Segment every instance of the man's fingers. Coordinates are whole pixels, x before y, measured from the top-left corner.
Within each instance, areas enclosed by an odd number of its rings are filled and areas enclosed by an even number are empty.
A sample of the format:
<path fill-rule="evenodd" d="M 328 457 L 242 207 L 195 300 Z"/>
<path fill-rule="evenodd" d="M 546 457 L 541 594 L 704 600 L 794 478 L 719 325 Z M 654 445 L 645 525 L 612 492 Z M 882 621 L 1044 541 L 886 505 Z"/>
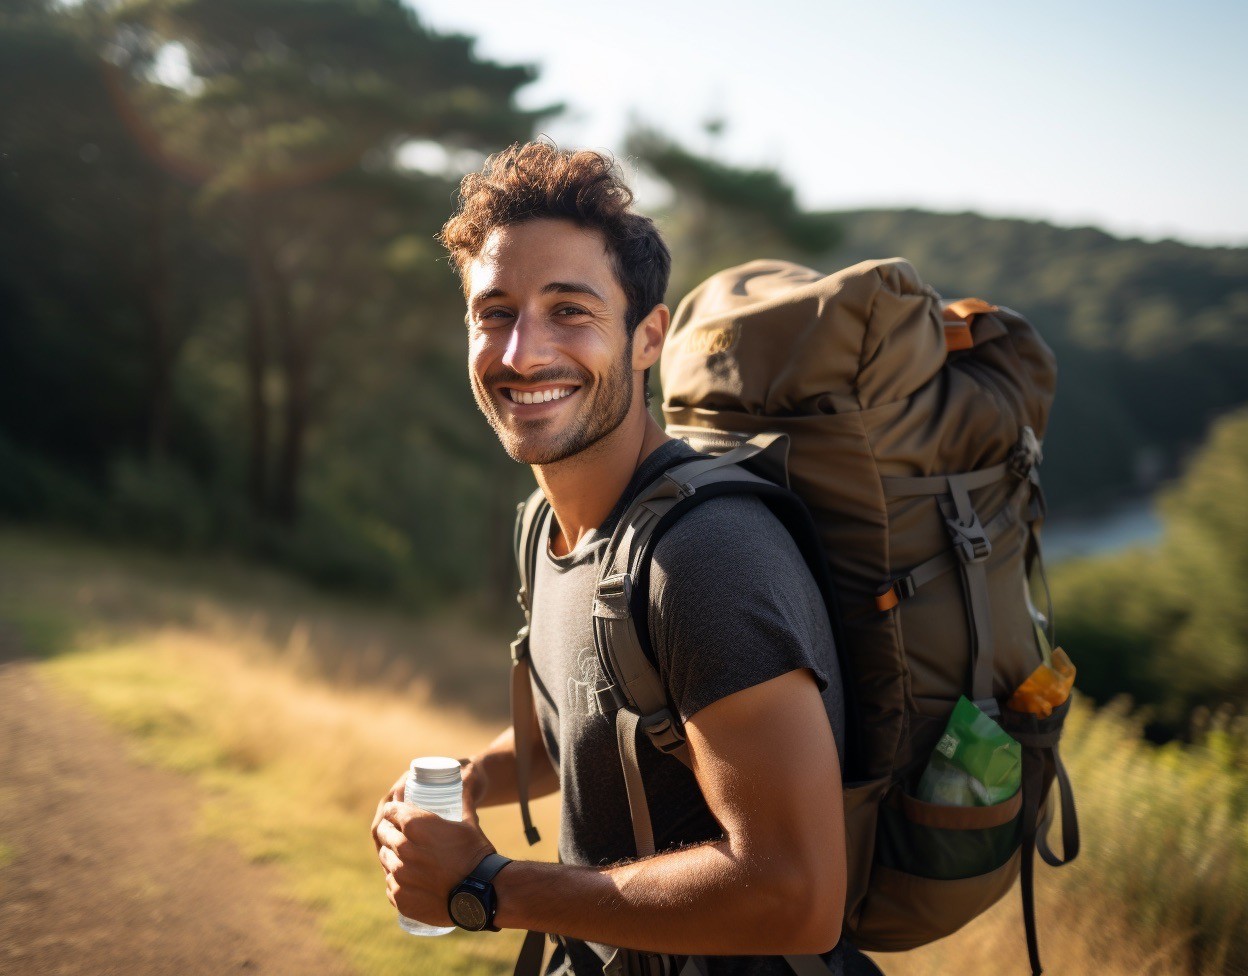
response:
<path fill-rule="evenodd" d="M 383 819 L 376 828 L 375 836 L 379 842 L 381 848 L 387 848 L 397 853 L 397 848 L 401 845 L 407 843 L 407 839 L 401 831 L 388 819 Z"/>

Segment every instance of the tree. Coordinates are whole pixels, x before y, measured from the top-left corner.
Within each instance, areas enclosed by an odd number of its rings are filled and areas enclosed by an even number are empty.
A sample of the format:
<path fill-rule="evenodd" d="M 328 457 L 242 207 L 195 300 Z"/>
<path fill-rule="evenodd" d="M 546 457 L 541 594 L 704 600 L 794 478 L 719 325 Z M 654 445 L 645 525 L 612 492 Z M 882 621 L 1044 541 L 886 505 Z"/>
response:
<path fill-rule="evenodd" d="M 514 94 L 536 75 L 532 67 L 498 65 L 475 58 L 469 38 L 432 34 L 399 0 L 141 0 L 112 10 L 113 52 L 134 91 L 130 102 L 179 169 L 199 174 L 199 207 L 221 242 L 246 267 L 246 357 L 249 492 L 254 510 L 290 525 L 296 520 L 309 436 L 326 393 L 341 380 L 341 364 L 324 355 L 333 334 L 354 328 L 358 303 L 389 285 L 385 253 L 411 226 L 429 225 L 430 201 L 447 193 L 444 179 L 399 172 L 398 152 L 408 140 L 430 139 L 455 147 L 494 147 L 528 135 L 537 119 L 553 110 L 520 111 Z M 187 74 L 176 97 L 149 98 L 140 82 L 170 52 L 186 59 Z M 280 421 L 276 451 L 271 434 L 273 375 L 280 377 Z"/>

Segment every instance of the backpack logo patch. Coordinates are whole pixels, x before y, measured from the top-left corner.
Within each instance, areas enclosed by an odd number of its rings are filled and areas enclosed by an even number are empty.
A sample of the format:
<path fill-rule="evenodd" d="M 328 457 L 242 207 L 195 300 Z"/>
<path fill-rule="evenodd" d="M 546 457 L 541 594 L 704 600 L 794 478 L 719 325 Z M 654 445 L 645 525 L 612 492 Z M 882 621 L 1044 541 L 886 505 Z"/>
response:
<path fill-rule="evenodd" d="M 688 341 L 690 349 L 697 353 L 708 356 L 718 353 L 727 352 L 735 346 L 739 337 L 740 328 L 738 323 L 732 323 L 728 325 L 710 329 L 703 329 L 693 333 L 689 337 Z"/>

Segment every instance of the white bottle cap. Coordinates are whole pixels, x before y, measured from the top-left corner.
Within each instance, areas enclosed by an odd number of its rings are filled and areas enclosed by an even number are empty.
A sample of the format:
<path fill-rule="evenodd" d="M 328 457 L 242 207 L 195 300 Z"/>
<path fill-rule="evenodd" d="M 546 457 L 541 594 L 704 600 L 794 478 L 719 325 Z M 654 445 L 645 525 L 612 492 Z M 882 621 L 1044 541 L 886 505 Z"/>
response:
<path fill-rule="evenodd" d="M 461 778 L 459 761 L 452 758 L 432 756 L 413 759 L 410 766 L 410 776 L 418 785 L 446 785 L 460 782 Z"/>

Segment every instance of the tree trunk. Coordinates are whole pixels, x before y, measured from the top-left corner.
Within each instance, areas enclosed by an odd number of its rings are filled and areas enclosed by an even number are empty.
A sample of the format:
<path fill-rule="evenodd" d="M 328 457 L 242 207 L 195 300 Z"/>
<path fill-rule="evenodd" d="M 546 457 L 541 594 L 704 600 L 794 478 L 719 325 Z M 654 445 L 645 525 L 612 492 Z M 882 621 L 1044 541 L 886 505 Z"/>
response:
<path fill-rule="evenodd" d="M 269 411 L 265 387 L 268 354 L 263 247 L 254 218 L 249 216 L 247 230 L 248 279 L 246 329 L 247 426 L 248 438 L 247 491 L 252 513 L 261 518 L 268 515 L 268 497 Z"/>
<path fill-rule="evenodd" d="M 285 381 L 284 423 L 278 456 L 273 502 L 273 514 L 283 525 L 293 525 L 298 518 L 299 485 L 303 463 L 306 433 L 310 417 L 310 387 L 311 337 L 296 325 L 290 285 L 272 265 L 270 275 L 274 288 L 275 325 L 280 344 L 280 359 Z"/>
<path fill-rule="evenodd" d="M 172 421 L 173 399 L 172 373 L 174 358 L 174 345 L 171 322 L 166 228 L 168 188 L 163 179 L 155 192 L 149 223 L 150 263 L 145 276 L 144 307 L 149 336 L 148 456 L 155 461 L 167 455 Z"/>

